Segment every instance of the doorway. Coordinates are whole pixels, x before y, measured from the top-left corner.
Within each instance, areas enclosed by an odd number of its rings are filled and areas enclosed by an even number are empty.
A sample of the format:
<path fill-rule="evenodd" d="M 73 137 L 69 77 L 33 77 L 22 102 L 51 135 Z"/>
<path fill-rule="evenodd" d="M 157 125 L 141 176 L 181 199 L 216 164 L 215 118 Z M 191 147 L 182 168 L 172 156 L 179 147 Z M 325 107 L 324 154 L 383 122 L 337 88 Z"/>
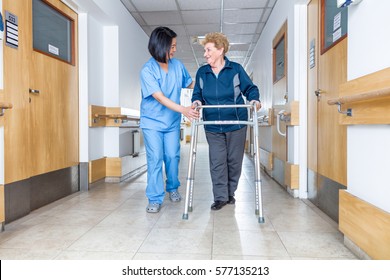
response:
<path fill-rule="evenodd" d="M 327 104 L 327 100 L 339 97 L 339 85 L 347 81 L 347 15 L 346 10 L 337 8 L 336 0 L 311 0 L 308 6 L 308 93 L 308 190 L 308 196 L 311 201 L 334 220 L 338 222 L 338 189 L 345 189 L 347 185 L 346 140 L 346 127 L 339 124 L 339 114 L 335 108 Z"/>
<path fill-rule="evenodd" d="M 77 15 L 59 0 L 4 0 L 3 9 L 15 17 L 18 31 L 17 46 L 4 46 L 4 98 L 13 104 L 13 110 L 4 118 L 4 139 L 5 219 L 6 223 L 26 215 L 31 211 L 79 190 L 78 103 L 77 25 Z M 71 54 L 64 58 L 63 53 Z"/>

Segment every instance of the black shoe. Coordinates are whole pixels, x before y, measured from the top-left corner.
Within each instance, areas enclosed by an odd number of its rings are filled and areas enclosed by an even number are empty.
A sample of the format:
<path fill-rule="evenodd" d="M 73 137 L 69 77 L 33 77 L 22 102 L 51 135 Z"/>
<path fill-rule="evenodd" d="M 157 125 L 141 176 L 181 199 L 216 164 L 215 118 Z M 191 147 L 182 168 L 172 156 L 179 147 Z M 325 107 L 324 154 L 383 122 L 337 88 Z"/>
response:
<path fill-rule="evenodd" d="M 225 201 L 216 201 L 211 205 L 211 209 L 214 210 L 219 210 L 228 203 Z"/>
<path fill-rule="evenodd" d="M 235 204 L 235 200 L 236 201 L 234 197 L 235 196 L 229 196 L 229 200 L 228 200 L 227 204 Z"/>

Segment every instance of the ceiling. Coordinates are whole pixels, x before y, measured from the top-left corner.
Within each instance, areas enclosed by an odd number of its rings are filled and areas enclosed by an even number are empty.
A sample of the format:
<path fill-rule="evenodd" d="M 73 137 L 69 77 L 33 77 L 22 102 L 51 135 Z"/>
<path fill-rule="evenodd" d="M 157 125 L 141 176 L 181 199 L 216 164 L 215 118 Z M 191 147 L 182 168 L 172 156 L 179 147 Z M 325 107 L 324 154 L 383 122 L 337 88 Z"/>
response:
<path fill-rule="evenodd" d="M 177 32 L 177 50 L 175 57 L 181 60 L 185 65 L 193 78 L 199 66 L 203 65 L 205 61 L 203 55 L 203 48 L 197 40 L 198 36 L 203 36 L 207 33 L 212 32 L 222 32 L 227 36 L 230 43 L 230 49 L 226 56 L 231 60 L 237 62 L 245 67 L 249 60 L 262 31 L 266 23 L 277 0 L 157 0 L 121 0 L 129 12 L 149 37 L 154 28 L 158 26 L 166 26 Z"/>

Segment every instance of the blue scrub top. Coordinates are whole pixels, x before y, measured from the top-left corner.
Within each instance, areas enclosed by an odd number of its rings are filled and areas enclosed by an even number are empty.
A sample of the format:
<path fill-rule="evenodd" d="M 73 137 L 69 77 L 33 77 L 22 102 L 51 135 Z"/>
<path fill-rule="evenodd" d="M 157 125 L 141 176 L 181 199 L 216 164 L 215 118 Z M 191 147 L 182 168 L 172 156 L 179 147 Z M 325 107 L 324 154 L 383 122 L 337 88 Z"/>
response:
<path fill-rule="evenodd" d="M 157 92 L 161 92 L 175 103 L 180 104 L 181 89 L 187 87 L 191 84 L 192 79 L 181 61 L 174 58 L 170 59 L 168 63 L 168 73 L 163 70 L 154 58 L 150 58 L 143 67 L 140 74 L 142 97 L 140 112 L 140 127 L 143 128 L 163 131 L 176 129 L 180 127 L 181 114 L 170 109 L 159 103 L 152 95 Z"/>

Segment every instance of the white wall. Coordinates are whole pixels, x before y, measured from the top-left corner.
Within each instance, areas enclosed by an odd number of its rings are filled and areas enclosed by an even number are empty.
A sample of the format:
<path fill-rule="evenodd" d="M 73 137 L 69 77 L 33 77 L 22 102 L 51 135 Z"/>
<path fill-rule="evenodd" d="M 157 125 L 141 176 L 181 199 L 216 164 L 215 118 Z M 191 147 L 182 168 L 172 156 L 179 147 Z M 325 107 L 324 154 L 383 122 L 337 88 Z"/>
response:
<path fill-rule="evenodd" d="M 390 25 L 390 1 L 386 0 L 366 0 L 357 5 L 348 7 L 348 81 L 377 71 L 390 66 L 390 37 L 388 33 L 388 28 Z"/>
<path fill-rule="evenodd" d="M 388 146 L 390 142 L 390 127 L 387 125 L 360 125 L 356 126 L 349 126 L 347 130 L 348 145 L 347 143 L 348 188 L 349 192 L 366 201 L 390 213 L 390 185 L 389 180 L 390 160 L 390 150 Z M 375 72 L 384 68 L 390 67 L 390 38 L 386 29 L 390 24 L 390 1 L 386 0 L 382 0 L 368 1 L 366 0 L 355 6 L 348 6 L 348 80 L 354 79 Z"/>
<path fill-rule="evenodd" d="M 273 70 L 272 55 L 272 41 L 285 21 L 287 21 L 287 60 L 288 83 L 287 88 L 289 101 L 298 100 L 306 96 L 306 29 L 306 1 L 294 0 L 279 0 L 276 4 L 264 29 L 246 68 L 249 73 L 253 73 L 253 79 L 255 84 L 259 87 L 263 106 L 260 114 L 268 114 L 268 108 L 272 107 L 273 85 L 272 68 Z M 306 134 L 306 130 L 300 131 L 300 127 L 290 127 L 288 132 L 289 136 L 288 141 L 288 162 L 301 165 L 301 170 L 300 191 L 299 196 L 305 199 L 307 195 L 306 188 L 306 172 L 304 172 L 306 165 L 306 158 L 299 143 L 305 144 Z M 267 143 L 262 143 L 262 147 L 272 147 L 272 137 L 262 139 Z M 302 107 L 301 119 L 305 114 L 306 110 Z M 302 127 L 306 123 L 301 123 Z M 306 149 L 304 145 L 303 149 Z"/>
<path fill-rule="evenodd" d="M 388 148 L 390 141 L 390 127 L 387 125 L 359 125 L 348 127 L 348 139 L 347 146 L 348 156 L 347 160 L 348 166 L 348 191 L 354 195 L 390 213 L 390 185 L 389 181 L 390 161 L 390 149 Z"/>
<path fill-rule="evenodd" d="M 80 161 L 85 162 L 104 157 L 120 157 L 119 128 L 90 128 L 82 117 L 89 105 L 96 105 L 110 107 L 123 107 L 138 110 L 141 99 L 139 72 L 142 66 L 150 57 L 147 49 L 148 37 L 119 0 L 67 0 L 78 12 L 86 15 L 87 19 L 81 22 L 81 31 L 87 24 L 87 40 L 79 39 L 82 43 L 79 49 L 87 49 L 87 59 L 80 57 L 80 71 L 85 71 L 80 74 L 80 96 L 87 97 L 87 101 L 80 97 Z M 87 136 L 83 136 L 83 131 L 88 131 Z M 88 156 L 84 155 L 87 148 Z"/>
<path fill-rule="evenodd" d="M 119 81 L 118 85 L 119 106 L 139 110 L 139 105 L 141 101 L 141 93 L 139 79 L 139 73 L 142 66 L 150 57 L 147 47 L 148 43 L 148 37 L 119 0 L 93 0 L 108 16 L 118 28 L 117 53 L 119 59 L 118 64 L 118 77 Z"/>
<path fill-rule="evenodd" d="M 88 100 L 89 104 L 104 106 L 104 92 L 103 75 L 104 68 L 103 61 L 100 59 L 104 57 L 104 27 L 101 22 L 92 15 L 88 15 L 88 23 L 87 34 L 88 38 L 87 45 L 88 49 L 87 53 L 88 57 L 87 64 L 88 62 L 88 89 L 89 93 L 88 96 Z"/>

